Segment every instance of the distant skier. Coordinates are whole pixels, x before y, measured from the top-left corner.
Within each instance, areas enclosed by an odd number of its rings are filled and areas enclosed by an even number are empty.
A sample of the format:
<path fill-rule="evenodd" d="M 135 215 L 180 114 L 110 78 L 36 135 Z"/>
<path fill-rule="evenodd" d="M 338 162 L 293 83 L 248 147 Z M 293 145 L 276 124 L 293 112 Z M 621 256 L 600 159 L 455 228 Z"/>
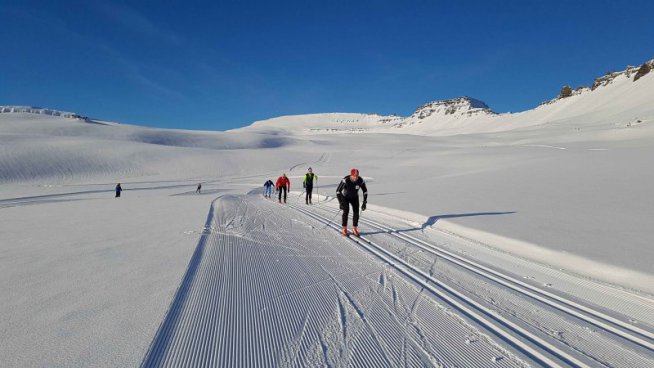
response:
<path fill-rule="evenodd" d="M 359 236 L 358 228 L 359 212 L 359 201 L 358 192 L 360 188 L 363 193 L 363 202 L 361 207 L 361 211 L 366 210 L 367 200 L 367 188 L 365 182 L 362 177 L 359 176 L 359 170 L 352 168 L 349 176 L 345 176 L 337 188 L 336 191 L 340 206 L 343 211 L 342 219 L 343 235 L 348 236 L 347 224 L 348 220 L 349 208 L 351 204 L 353 211 L 353 233 L 355 236 Z"/>
<path fill-rule="evenodd" d="M 284 203 L 286 203 L 287 197 L 287 192 L 290 191 L 290 180 L 286 175 L 285 173 L 277 179 L 276 185 L 276 189 L 279 193 L 279 203 L 282 203 L 282 192 L 283 190 Z"/>
<path fill-rule="evenodd" d="M 312 171 L 312 167 L 309 167 L 307 172 L 304 177 L 303 184 L 306 194 L 305 200 L 306 204 L 312 204 L 312 193 L 314 181 L 316 181 L 317 183 L 318 177 Z"/>
<path fill-rule="evenodd" d="M 119 198 L 121 196 L 122 188 L 120 183 L 118 183 L 115 188 L 115 198 Z"/>
<path fill-rule="evenodd" d="M 272 193 L 272 189 L 275 185 L 271 180 L 267 180 L 264 184 L 264 197 L 267 198 L 271 198 Z"/>
<path fill-rule="evenodd" d="M 202 185 L 200 182 L 197 186 L 196 193 L 200 194 L 201 192 Z"/>

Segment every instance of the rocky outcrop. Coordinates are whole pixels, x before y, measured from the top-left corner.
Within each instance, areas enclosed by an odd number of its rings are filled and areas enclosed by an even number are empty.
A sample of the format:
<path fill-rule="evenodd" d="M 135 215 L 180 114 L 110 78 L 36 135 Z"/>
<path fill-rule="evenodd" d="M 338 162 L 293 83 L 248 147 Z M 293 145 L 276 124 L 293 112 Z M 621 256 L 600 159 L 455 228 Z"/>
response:
<path fill-rule="evenodd" d="M 651 61 L 645 63 L 641 65 L 641 66 L 636 73 L 634 77 L 634 82 L 650 72 L 654 66 L 654 60 Z"/>
<path fill-rule="evenodd" d="M 574 89 L 567 85 L 562 88 L 558 96 L 551 100 L 545 101 L 539 104 L 538 106 L 552 104 L 562 99 L 596 90 L 597 89 L 609 85 L 617 78 L 623 76 L 630 79 L 633 74 L 634 76 L 634 82 L 654 69 L 654 60 L 650 60 L 639 67 L 633 66 L 627 66 L 624 70 L 615 72 L 608 72 L 604 75 L 595 79 L 590 87 L 580 86 Z"/>
<path fill-rule="evenodd" d="M 418 107 L 411 117 L 420 120 L 435 114 L 448 115 L 467 115 L 469 116 L 479 114 L 496 114 L 484 102 L 470 97 L 466 96 L 447 100 L 430 102 Z"/>
<path fill-rule="evenodd" d="M 559 97 L 560 99 L 565 98 L 572 96 L 573 92 L 572 88 L 569 86 L 567 85 L 563 87 L 562 88 L 559 95 Z"/>

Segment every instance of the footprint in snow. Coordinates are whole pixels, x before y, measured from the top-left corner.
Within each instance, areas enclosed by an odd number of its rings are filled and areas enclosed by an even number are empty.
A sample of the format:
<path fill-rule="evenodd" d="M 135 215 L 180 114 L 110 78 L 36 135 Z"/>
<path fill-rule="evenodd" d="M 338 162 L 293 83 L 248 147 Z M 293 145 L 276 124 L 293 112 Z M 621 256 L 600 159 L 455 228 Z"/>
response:
<path fill-rule="evenodd" d="M 465 341 L 466 344 L 469 345 L 478 341 L 477 339 L 473 338 L 467 338 Z"/>

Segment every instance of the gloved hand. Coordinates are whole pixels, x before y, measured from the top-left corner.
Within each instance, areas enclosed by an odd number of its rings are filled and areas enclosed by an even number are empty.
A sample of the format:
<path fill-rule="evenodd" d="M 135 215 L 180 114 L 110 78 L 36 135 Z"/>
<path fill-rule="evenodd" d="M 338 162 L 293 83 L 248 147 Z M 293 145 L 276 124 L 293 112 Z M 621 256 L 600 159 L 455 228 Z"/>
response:
<path fill-rule="evenodd" d="M 306 184 L 303 183 L 303 188 L 306 189 Z"/>
<path fill-rule="evenodd" d="M 364 201 L 361 207 L 361 211 L 365 211 L 366 210 L 366 206 L 367 202 L 365 201 Z"/>

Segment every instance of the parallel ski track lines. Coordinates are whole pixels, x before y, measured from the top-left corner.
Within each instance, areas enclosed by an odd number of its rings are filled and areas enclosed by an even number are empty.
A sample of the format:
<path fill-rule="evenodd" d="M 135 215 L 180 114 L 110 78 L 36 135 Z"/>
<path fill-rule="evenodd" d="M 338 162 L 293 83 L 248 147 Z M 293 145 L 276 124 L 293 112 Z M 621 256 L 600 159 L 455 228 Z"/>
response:
<path fill-rule="evenodd" d="M 567 365 L 578 367 L 589 367 L 591 366 L 521 327 L 502 316 L 462 294 L 440 281 L 433 278 L 421 270 L 406 262 L 396 255 L 362 236 L 363 237 L 349 239 L 365 248 L 432 293 L 509 343 L 517 349 L 544 365 L 551 367 L 563 367 Z M 323 216 L 315 214 L 295 205 L 291 205 L 291 207 L 320 222 L 325 223 L 336 230 L 340 230 L 339 226 L 329 219 Z M 524 342 L 521 338 L 528 340 L 529 344 Z"/>
<path fill-rule="evenodd" d="M 269 201 L 254 205 L 250 199 L 226 198 L 210 208 L 204 232 L 177 293 L 142 363 L 142 367 L 245 366 L 307 366 L 312 365 L 361 367 L 374 366 L 487 366 L 494 353 L 506 358 L 492 364 L 497 367 L 522 366 L 518 358 L 489 341 L 477 344 L 465 344 L 462 335 L 480 335 L 445 309 L 440 308 L 401 277 L 393 275 L 385 276 L 387 268 L 359 247 L 348 247 L 345 240 L 312 225 L 314 220 L 289 218 L 296 211 Z M 417 302 L 404 303 L 415 299 L 430 303 L 419 309 Z M 312 243 L 307 234 L 316 235 Z"/>
<path fill-rule="evenodd" d="M 461 267 L 545 304 L 551 307 L 573 316 L 633 343 L 654 352 L 654 333 L 633 325 L 624 322 L 616 318 L 558 295 L 534 286 L 468 259 L 436 245 L 422 240 L 405 233 L 398 232 L 394 229 L 370 219 L 361 219 L 362 223 L 368 224 L 393 236 Z"/>
<path fill-rule="evenodd" d="M 575 300 L 588 301 L 609 311 L 621 311 L 624 316 L 630 316 L 629 320 L 636 319 L 633 324 L 637 323 L 648 326 L 650 332 L 654 331 L 654 297 L 640 294 L 636 292 L 624 290 L 619 287 L 598 282 L 573 273 L 565 272 L 561 269 L 554 269 L 549 266 L 511 255 L 508 266 L 516 268 L 525 272 L 541 272 L 543 276 L 556 279 L 559 284 L 561 290 L 566 289 L 575 290 L 567 293 L 574 296 Z M 492 251 L 495 255 L 504 254 L 510 255 L 508 252 L 499 251 L 480 242 L 443 229 L 431 228 L 431 230 L 443 237 L 448 238 L 459 244 L 464 244 L 477 250 L 484 248 Z M 509 261 L 495 256 L 494 260 L 500 263 Z M 399 229 L 385 232 L 405 233 Z M 394 220 L 405 222 L 399 217 Z M 325 210 L 328 206 L 319 206 Z M 434 246 L 443 249 L 440 245 Z M 366 223 L 366 218 L 361 221 Z"/>
<path fill-rule="evenodd" d="M 464 269 L 450 264 L 446 261 L 438 259 L 439 265 L 432 276 L 456 288 L 474 299 L 519 323 L 539 331 L 545 339 L 553 339 L 563 344 L 594 361 L 593 365 L 628 368 L 651 368 L 654 363 L 654 357 L 636 346 L 625 342 L 620 338 L 552 308 L 537 301 L 517 293 L 508 288 L 490 281 Z M 419 261 L 430 256 L 428 252 L 419 252 L 411 255 L 407 261 L 424 270 L 428 269 Z M 383 235 L 373 239 L 388 249 L 389 243 L 393 241 L 401 243 L 390 236 Z"/>
<path fill-rule="evenodd" d="M 636 319 L 637 323 L 648 326 L 650 332 L 654 331 L 654 297 L 640 294 L 636 292 L 625 290 L 615 286 L 602 283 L 559 269 L 554 269 L 549 266 L 513 256 L 508 266 L 514 267 L 518 266 L 517 261 L 521 264 L 517 269 L 522 269 L 529 273 L 537 269 L 545 275 L 556 279 L 561 289 L 574 289 L 568 293 L 574 296 L 576 300 L 588 301 L 612 311 L 621 311 L 623 315 Z M 476 249 L 482 247 L 490 250 L 490 247 L 480 242 L 443 229 L 431 228 L 431 230 L 443 237 L 451 239 L 457 243 L 472 246 Z M 495 249 L 493 253 L 506 253 Z M 506 261 L 499 258 L 494 259 L 499 262 Z M 402 231 L 395 230 L 401 234 Z M 523 268 L 528 265 L 527 270 Z"/>
<path fill-rule="evenodd" d="M 430 309 L 418 310 L 420 317 L 414 316 L 416 323 L 407 320 L 403 322 L 393 318 L 393 301 L 378 303 L 376 298 L 371 300 L 365 317 L 369 322 L 364 321 L 366 325 L 371 324 L 377 326 L 377 328 L 366 327 L 372 336 L 379 335 L 385 341 L 397 341 L 402 338 L 397 328 L 378 328 L 382 325 L 388 325 L 392 319 L 399 325 L 406 325 L 405 330 L 415 335 L 416 341 L 412 338 L 406 338 L 406 342 L 413 353 L 409 355 L 410 362 L 415 362 L 417 366 L 449 366 L 459 364 L 454 362 L 467 362 L 466 366 L 487 366 L 491 358 L 481 344 L 466 345 L 463 340 L 458 340 L 452 336 L 450 331 L 464 327 L 469 331 L 469 335 L 481 335 L 478 330 L 470 330 L 470 326 L 460 320 L 458 316 L 439 319 L 434 316 Z M 388 362 L 376 364 L 371 363 L 370 354 L 352 356 L 347 366 L 389 366 Z M 512 353 L 503 349 L 499 346 L 495 345 L 504 359 L 492 364 L 498 367 L 515 364 L 516 357 L 512 357 Z M 343 292 L 347 292 L 348 284 L 354 283 L 355 279 L 346 279 L 338 282 L 341 286 Z M 370 346 L 357 348 L 356 345 L 349 348 L 358 351 L 370 351 Z M 351 248 L 336 247 L 329 250 L 340 254 L 340 250 L 346 251 Z M 392 366 L 402 366 L 401 361 L 392 358 Z M 428 352 L 422 344 L 431 345 L 430 341 L 434 344 Z M 398 356 L 402 353 L 398 351 L 391 356 Z M 393 349 L 397 346 L 385 346 L 389 349 Z M 339 241 L 343 241 L 340 237 L 336 237 Z M 358 252 L 357 248 L 352 248 Z M 419 293 L 418 298 L 422 298 Z M 376 313 L 375 309 L 380 309 Z"/>
<path fill-rule="evenodd" d="M 240 251 L 247 252 L 254 248 L 240 243 L 240 236 L 228 236 L 232 228 L 244 225 L 237 222 L 244 217 L 237 212 L 245 212 L 247 206 L 241 206 L 231 219 L 221 219 L 222 212 L 217 216 L 212 233 L 204 237 L 207 243 L 223 244 L 206 253 L 202 262 L 209 267 L 194 267 L 190 270 L 201 269 L 200 273 L 191 278 L 196 281 L 187 293 L 181 291 L 178 295 L 187 297 L 180 303 L 175 303 L 171 315 L 180 315 L 180 319 L 162 325 L 161 331 L 172 331 L 161 335 L 173 336 L 172 341 L 155 342 L 143 366 L 252 366 L 297 365 L 292 362 L 298 358 L 301 366 L 312 359 L 295 356 L 298 351 L 303 352 L 309 350 L 303 347 L 283 356 L 272 356 L 273 352 L 283 351 L 280 346 L 255 352 L 254 346 L 260 335 L 269 332 L 276 336 L 266 338 L 266 342 L 283 341 L 298 331 L 303 331 L 309 327 L 297 328 L 298 321 L 307 320 L 302 315 L 306 303 L 302 300 L 321 298 L 310 288 L 300 289 L 299 294 L 305 294 L 304 298 L 279 298 L 271 310 L 282 320 L 272 325 L 242 324 L 238 322 L 255 320 L 257 316 L 251 314 L 252 309 L 238 305 L 240 295 L 256 296 L 255 291 L 247 289 L 248 285 L 256 285 L 253 274 L 244 271 L 242 265 L 232 259 L 233 249 L 240 246 Z M 367 362 L 380 366 L 388 365 L 388 361 L 368 346 L 363 346 L 364 351 L 370 351 Z M 276 269 L 275 274 L 281 277 L 281 284 L 297 284 L 297 278 L 288 283 L 282 276 L 295 274 Z M 243 229 L 246 234 L 257 234 L 252 229 L 258 225 L 256 221 Z M 290 256 L 286 268 L 303 268 Z M 243 290 L 228 290 L 224 284 L 243 285 Z M 302 334 L 295 339 L 305 346 L 310 342 Z M 248 301 L 254 303 L 270 299 L 270 294 Z M 316 323 L 322 319 L 312 319 L 314 334 L 321 329 Z M 311 272 L 306 272 L 307 284 L 315 284 L 317 280 L 311 280 Z M 163 345 L 163 354 L 157 355 L 158 345 Z M 210 313 L 213 311 L 228 311 L 228 315 Z M 252 254 L 245 254 L 245 259 L 258 259 Z M 266 247 L 274 251 L 272 257 L 280 257 L 274 253 L 277 247 Z M 182 313 L 176 313 L 176 307 L 181 304 Z M 201 306 L 199 310 L 192 311 L 193 306 Z M 265 288 L 275 293 L 276 288 Z M 248 331 L 242 331 L 243 327 L 253 329 Z M 270 215 L 260 217 L 270 219 Z M 217 341 L 212 341 L 213 337 L 218 337 Z"/>
<path fill-rule="evenodd" d="M 391 365 L 388 356 L 384 353 L 385 349 L 380 347 L 380 342 L 376 337 L 376 332 L 364 322 L 365 328 L 369 330 L 369 334 L 356 339 L 354 343 L 358 343 L 362 344 L 355 354 L 350 356 L 349 349 L 347 349 L 347 341 L 344 342 L 346 349 L 340 360 L 350 361 L 353 366 L 364 366 L 372 364 L 376 366 L 387 366 Z M 300 353 L 298 359 L 299 362 L 305 362 L 297 365 L 302 366 L 311 361 L 302 355 L 308 351 L 308 346 L 319 332 L 321 328 L 315 324 L 318 319 L 312 318 L 308 328 L 303 327 L 302 331 L 308 331 L 302 334 L 302 348 L 297 349 Z M 313 270 L 307 267 L 316 267 L 313 263 L 296 262 L 296 266 L 305 271 L 302 273 L 310 278 L 312 274 L 318 274 L 322 271 L 328 274 L 345 274 L 345 272 L 331 272 L 323 268 Z M 307 241 L 306 238 L 297 237 L 292 231 L 284 241 L 296 244 L 301 249 Z M 318 296 L 324 305 L 329 305 L 330 301 L 325 293 L 325 289 L 317 288 Z M 329 280 L 318 280 L 310 279 L 310 285 L 317 285 Z M 332 264 L 339 269 L 343 267 L 335 263 Z M 278 361 L 278 363 L 287 363 L 284 365 L 288 365 L 289 361 Z M 296 309 L 302 308 L 298 304 L 292 307 Z M 348 294 L 347 290 L 341 289 L 343 293 Z M 338 284 L 339 282 L 330 276 L 331 279 Z M 324 320 L 321 324 L 323 325 L 328 321 Z M 346 334 L 344 338 L 352 338 Z M 366 352 L 363 356 L 359 352 Z M 313 313 L 313 309 L 308 312 Z M 311 339 L 307 337 L 313 335 Z M 325 363 L 329 365 L 329 360 Z M 296 354 L 288 354 L 293 356 Z"/>

